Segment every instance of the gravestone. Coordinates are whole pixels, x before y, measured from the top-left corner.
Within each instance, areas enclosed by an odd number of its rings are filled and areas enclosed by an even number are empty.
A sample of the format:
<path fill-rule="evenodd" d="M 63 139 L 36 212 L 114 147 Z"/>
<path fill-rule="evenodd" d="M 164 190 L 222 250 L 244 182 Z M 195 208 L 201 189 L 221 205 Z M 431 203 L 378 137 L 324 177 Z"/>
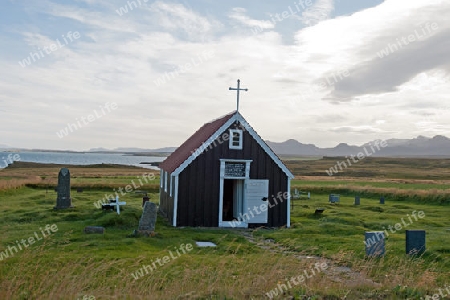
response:
<path fill-rule="evenodd" d="M 380 204 L 385 204 L 385 198 L 384 197 L 380 197 Z"/>
<path fill-rule="evenodd" d="M 426 238 L 426 234 L 425 230 L 406 230 L 405 235 L 406 233 L 406 254 L 411 255 L 418 255 L 422 254 L 425 250 Z"/>
<path fill-rule="evenodd" d="M 72 207 L 70 193 L 70 173 L 69 169 L 65 168 L 62 168 L 59 173 L 58 176 L 58 185 L 56 189 L 57 193 L 57 200 L 56 205 L 53 209 L 63 209 L 70 208 Z"/>
<path fill-rule="evenodd" d="M 338 194 L 330 194 L 329 197 L 329 202 L 331 203 L 335 203 L 340 202 L 340 195 Z"/>
<path fill-rule="evenodd" d="M 360 197 L 359 196 L 355 196 L 355 200 L 354 205 L 360 205 Z"/>
<path fill-rule="evenodd" d="M 154 203 L 149 201 L 147 202 L 146 202 L 144 206 L 143 211 L 141 218 L 139 222 L 138 232 L 154 232 L 157 216 L 158 206 Z"/>
<path fill-rule="evenodd" d="M 374 231 L 372 232 L 365 232 L 365 242 L 364 240 L 366 255 L 369 256 L 373 256 L 377 257 L 382 256 L 385 254 L 385 239 L 384 232 L 382 231 Z"/>

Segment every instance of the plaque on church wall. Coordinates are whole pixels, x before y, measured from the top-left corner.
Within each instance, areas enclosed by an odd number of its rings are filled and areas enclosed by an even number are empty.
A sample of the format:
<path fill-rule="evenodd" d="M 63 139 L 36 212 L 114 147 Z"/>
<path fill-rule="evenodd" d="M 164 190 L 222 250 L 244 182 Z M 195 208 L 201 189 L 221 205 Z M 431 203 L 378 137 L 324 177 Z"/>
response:
<path fill-rule="evenodd" d="M 246 177 L 246 164 L 244 163 L 230 163 L 226 162 L 225 165 L 225 177 Z"/>

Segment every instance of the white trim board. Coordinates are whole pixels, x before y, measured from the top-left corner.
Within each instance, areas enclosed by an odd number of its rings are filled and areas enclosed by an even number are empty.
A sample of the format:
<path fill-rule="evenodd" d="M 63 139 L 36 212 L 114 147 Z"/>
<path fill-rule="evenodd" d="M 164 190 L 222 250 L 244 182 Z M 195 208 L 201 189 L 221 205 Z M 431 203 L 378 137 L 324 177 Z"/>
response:
<path fill-rule="evenodd" d="M 245 205 L 245 181 L 250 178 L 250 165 L 253 160 L 225 159 L 220 159 L 220 169 L 219 202 L 219 206 L 218 227 L 225 227 L 234 228 L 232 227 L 241 228 L 248 228 L 248 223 L 243 221 L 223 221 L 223 204 L 224 184 L 224 180 L 227 179 L 240 180 L 244 181 L 243 191 L 244 193 L 244 207 Z M 226 162 L 237 162 L 246 164 L 245 177 L 231 177 L 225 176 L 225 166 Z"/>
<path fill-rule="evenodd" d="M 175 176 L 174 198 L 173 199 L 174 203 L 173 212 L 173 219 L 172 223 L 173 227 L 176 227 L 177 225 L 177 217 L 178 199 L 178 195 L 179 179 L 179 175 Z"/>
<path fill-rule="evenodd" d="M 291 206 L 291 193 L 290 195 L 291 180 L 292 179 L 288 178 L 287 187 L 287 228 L 290 228 L 290 218 L 291 210 L 290 212 Z"/>

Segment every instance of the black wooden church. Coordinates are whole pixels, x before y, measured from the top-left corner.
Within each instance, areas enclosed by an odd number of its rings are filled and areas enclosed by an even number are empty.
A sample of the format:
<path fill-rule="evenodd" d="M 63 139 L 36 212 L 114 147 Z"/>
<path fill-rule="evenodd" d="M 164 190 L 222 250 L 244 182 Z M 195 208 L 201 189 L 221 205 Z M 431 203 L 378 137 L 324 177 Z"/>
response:
<path fill-rule="evenodd" d="M 294 176 L 264 141 L 248 123 L 237 110 L 205 124 L 172 153 L 169 157 L 160 164 L 161 173 L 160 192 L 160 210 L 174 226 L 235 227 L 248 227 L 259 226 L 278 227 L 285 226 L 290 227 L 290 181 Z M 239 90 L 245 90 L 240 88 L 238 79 L 238 87 L 229 90 L 237 90 L 239 107 Z"/>

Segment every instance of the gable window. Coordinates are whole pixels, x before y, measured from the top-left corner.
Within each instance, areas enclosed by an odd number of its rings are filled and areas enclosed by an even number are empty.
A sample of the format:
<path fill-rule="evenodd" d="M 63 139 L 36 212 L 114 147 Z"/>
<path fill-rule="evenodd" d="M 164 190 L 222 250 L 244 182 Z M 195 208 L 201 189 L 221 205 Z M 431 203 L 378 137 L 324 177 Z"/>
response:
<path fill-rule="evenodd" d="M 243 134 L 242 130 L 234 129 L 230 129 L 230 133 L 229 146 L 230 149 L 234 149 L 241 150 L 243 147 Z"/>

